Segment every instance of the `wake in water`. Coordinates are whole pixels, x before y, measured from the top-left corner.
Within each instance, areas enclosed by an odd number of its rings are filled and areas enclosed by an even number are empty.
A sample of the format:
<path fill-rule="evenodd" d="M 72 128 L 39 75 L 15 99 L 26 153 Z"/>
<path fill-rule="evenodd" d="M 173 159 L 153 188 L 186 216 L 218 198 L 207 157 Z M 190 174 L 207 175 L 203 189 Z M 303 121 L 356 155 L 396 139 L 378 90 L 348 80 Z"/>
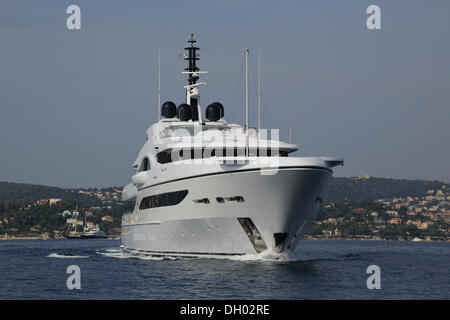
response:
<path fill-rule="evenodd" d="M 269 250 L 267 250 L 256 254 L 234 255 L 226 256 L 220 255 L 216 255 L 208 256 L 208 258 L 217 259 L 224 259 L 238 261 L 247 261 L 251 262 L 253 261 L 276 262 L 289 262 L 298 260 L 292 252 L 275 253 Z"/>
<path fill-rule="evenodd" d="M 277 253 L 267 250 L 257 254 L 235 255 L 159 255 L 142 252 L 125 250 L 120 248 L 111 248 L 98 251 L 95 253 L 104 257 L 120 259 L 134 259 L 154 261 L 170 261 L 184 259 L 204 259 L 227 260 L 249 262 L 278 262 L 283 263 L 317 261 L 339 261 L 358 258 L 360 257 L 360 253 L 352 253 L 342 254 L 337 257 L 309 257 L 305 256 L 299 257 L 293 251 L 288 251 L 281 253 Z M 89 258 L 89 255 L 75 255 L 68 253 L 63 254 L 55 253 L 51 253 L 47 255 L 48 258 L 69 259 L 80 259 Z"/>
<path fill-rule="evenodd" d="M 103 252 L 101 251 L 97 251 L 96 253 L 106 257 L 122 259 L 130 259 L 151 260 L 159 261 L 164 260 L 175 260 L 180 259 L 180 257 L 164 256 L 157 256 L 148 254 L 138 253 L 131 252 L 120 249 L 107 249 Z"/>
<path fill-rule="evenodd" d="M 87 258 L 90 256 L 84 256 L 76 255 L 66 254 L 50 253 L 51 254 L 47 255 L 48 258 L 52 258 L 67 259 L 80 259 Z"/>
<path fill-rule="evenodd" d="M 276 262 L 286 262 L 299 261 L 292 252 L 285 252 L 280 254 L 267 250 L 257 254 L 235 255 L 173 255 L 175 256 L 167 255 L 152 255 L 152 254 L 113 248 L 102 251 L 97 251 L 97 253 L 103 256 L 112 258 L 125 259 L 155 260 L 153 261 L 188 259 L 215 259 L 222 260 L 245 261 L 251 262 L 253 261 Z"/>

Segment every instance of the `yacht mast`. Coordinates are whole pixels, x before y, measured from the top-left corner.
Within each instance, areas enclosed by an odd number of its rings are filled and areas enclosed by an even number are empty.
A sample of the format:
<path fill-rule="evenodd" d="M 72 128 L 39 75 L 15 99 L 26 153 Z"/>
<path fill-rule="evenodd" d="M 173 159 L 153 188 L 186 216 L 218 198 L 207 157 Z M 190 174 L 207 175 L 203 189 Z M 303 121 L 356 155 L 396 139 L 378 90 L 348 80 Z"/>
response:
<path fill-rule="evenodd" d="M 189 85 L 195 85 L 199 77 L 197 73 L 200 69 L 196 66 L 196 63 L 199 59 L 198 55 L 196 51 L 200 49 L 199 48 L 195 46 L 196 41 L 193 35 L 192 33 L 188 41 L 188 43 L 191 45 L 185 48 L 188 52 L 185 56 L 185 60 L 188 60 L 188 68 L 183 69 L 189 74 L 189 78 L 188 79 Z"/>
<path fill-rule="evenodd" d="M 249 101 L 248 94 L 248 58 L 249 50 L 247 47 L 245 50 L 245 56 L 246 74 L 246 101 L 245 99 L 246 107 L 246 131 L 248 131 L 248 99 Z"/>
<path fill-rule="evenodd" d="M 159 47 L 158 52 L 158 108 L 158 122 L 161 118 L 161 110 L 160 105 L 161 107 L 160 94 L 160 73 L 161 55 L 161 51 Z"/>
<path fill-rule="evenodd" d="M 200 73 L 207 73 L 206 71 L 201 72 L 196 63 L 199 59 L 199 55 L 197 52 L 200 48 L 195 45 L 196 41 L 192 33 L 188 41 L 189 45 L 184 48 L 187 52 L 183 58 L 188 61 L 188 68 L 185 68 L 183 74 L 187 74 L 189 75 L 188 79 L 189 85 L 185 86 L 186 92 L 186 103 L 191 106 L 192 116 L 192 121 L 197 121 L 201 122 L 202 120 L 201 112 L 199 104 L 199 100 L 200 96 L 198 87 L 207 83 L 202 82 L 197 83 Z"/>
<path fill-rule="evenodd" d="M 246 73 L 246 126 L 245 124 L 246 128 L 245 134 L 246 132 L 246 138 L 245 155 L 248 156 L 248 140 L 249 122 L 249 118 L 248 120 L 249 114 L 249 109 L 248 111 L 249 106 L 248 87 L 248 58 L 249 50 L 250 49 L 246 48 L 245 53 Z"/>
<path fill-rule="evenodd" d="M 258 132 L 259 134 L 261 123 L 261 84 L 260 65 L 260 52 L 258 52 Z"/>

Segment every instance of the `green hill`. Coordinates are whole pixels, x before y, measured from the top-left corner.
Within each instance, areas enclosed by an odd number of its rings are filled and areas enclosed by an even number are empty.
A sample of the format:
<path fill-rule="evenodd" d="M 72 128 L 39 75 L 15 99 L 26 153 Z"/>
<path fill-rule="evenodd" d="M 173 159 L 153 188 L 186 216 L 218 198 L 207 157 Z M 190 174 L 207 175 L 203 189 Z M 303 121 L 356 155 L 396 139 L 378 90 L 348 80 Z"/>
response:
<path fill-rule="evenodd" d="M 60 198 L 67 194 L 67 190 L 57 187 L 18 183 L 0 182 L 0 202 L 18 202 L 23 203 L 32 202 L 40 199 L 47 198 Z"/>
<path fill-rule="evenodd" d="M 8 182 L 0 182 L 0 203 L 12 203 L 12 202 L 25 204 L 26 203 L 31 203 L 41 199 L 56 198 L 78 200 L 86 204 L 93 205 L 97 205 L 101 203 L 98 198 L 79 193 L 80 190 L 96 190 L 98 189 L 78 189 L 80 188 L 68 189 L 50 186 L 39 185 Z M 113 188 L 104 188 L 98 190 L 104 191 L 112 191 Z"/>
<path fill-rule="evenodd" d="M 326 201 L 348 201 L 353 202 L 357 201 L 381 199 L 385 199 L 397 197 L 405 197 L 410 196 L 412 197 L 426 195 L 427 190 L 440 188 L 444 185 L 450 187 L 448 183 L 437 181 L 415 180 L 376 178 L 371 177 L 369 178 L 333 178 L 323 198 Z"/>

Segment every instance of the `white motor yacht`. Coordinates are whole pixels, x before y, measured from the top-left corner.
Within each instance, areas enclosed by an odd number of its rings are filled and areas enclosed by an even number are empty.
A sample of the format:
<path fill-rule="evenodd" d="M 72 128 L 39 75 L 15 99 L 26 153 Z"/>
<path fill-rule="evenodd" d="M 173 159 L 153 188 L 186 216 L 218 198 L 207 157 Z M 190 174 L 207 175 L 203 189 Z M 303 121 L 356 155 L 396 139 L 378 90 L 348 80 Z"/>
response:
<path fill-rule="evenodd" d="M 123 200 L 134 199 L 136 204 L 133 211 L 124 215 L 122 219 L 122 248 L 157 255 L 185 255 L 190 256 L 255 254 L 268 250 L 278 253 L 295 248 L 305 232 L 316 217 L 324 191 L 333 172 L 332 168 L 345 162 L 342 158 L 293 156 L 298 149 L 297 145 L 279 141 L 276 130 L 256 130 L 244 125 L 228 123 L 225 119 L 225 108 L 219 101 L 209 105 L 202 114 L 199 87 L 206 84 L 198 81 L 201 73 L 197 65 L 199 57 L 195 39 L 191 34 L 184 58 L 189 64 L 183 73 L 188 75 L 188 84 L 184 87 L 187 99 L 177 107 L 175 103 L 169 101 L 162 104 L 159 121 L 148 128 L 146 141 L 133 164 L 134 173 L 129 184 L 124 187 Z"/>

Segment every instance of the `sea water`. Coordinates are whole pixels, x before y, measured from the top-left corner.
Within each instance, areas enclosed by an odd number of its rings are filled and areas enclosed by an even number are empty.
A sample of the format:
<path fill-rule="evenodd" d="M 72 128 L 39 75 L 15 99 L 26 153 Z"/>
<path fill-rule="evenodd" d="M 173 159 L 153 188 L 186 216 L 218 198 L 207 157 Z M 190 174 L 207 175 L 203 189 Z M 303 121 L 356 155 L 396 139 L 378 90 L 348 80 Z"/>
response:
<path fill-rule="evenodd" d="M 0 241 L 0 299 L 450 299 L 450 242 L 408 242 L 313 240 L 301 241 L 296 251 L 280 255 L 265 253 L 246 256 L 220 256 L 208 258 L 181 258 L 124 253 L 120 248 L 120 240 L 8 240 Z M 366 282 L 370 276 L 367 269 L 374 264 L 379 267 L 380 289 L 369 289 Z M 71 265 L 79 266 L 80 289 L 68 289 L 67 281 L 72 274 L 66 272 Z"/>

